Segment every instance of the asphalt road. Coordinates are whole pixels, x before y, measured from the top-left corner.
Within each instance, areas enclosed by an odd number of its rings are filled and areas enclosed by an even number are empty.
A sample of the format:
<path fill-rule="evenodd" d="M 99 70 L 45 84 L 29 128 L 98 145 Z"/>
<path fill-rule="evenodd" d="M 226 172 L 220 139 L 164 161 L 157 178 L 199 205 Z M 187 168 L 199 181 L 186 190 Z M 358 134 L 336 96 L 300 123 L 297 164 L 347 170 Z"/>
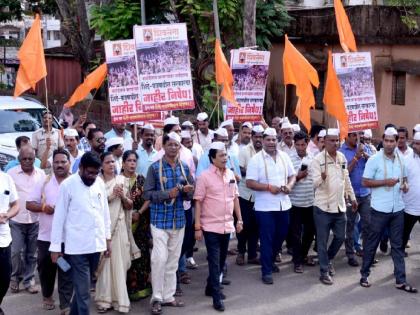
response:
<path fill-rule="evenodd" d="M 225 304 L 226 309 L 225 313 L 234 315 L 279 314 L 297 315 L 308 314 L 358 314 L 380 315 L 393 314 L 420 314 L 420 295 L 406 293 L 394 288 L 393 265 L 389 254 L 378 253 L 379 264 L 373 269 L 370 279 L 373 287 L 367 288 L 359 287 L 359 268 L 350 267 L 347 263 L 343 248 L 335 259 L 336 274 L 333 286 L 325 286 L 318 281 L 319 267 L 306 267 L 303 274 L 294 274 L 289 255 L 283 255 L 283 261 L 280 265 L 280 274 L 274 274 L 274 285 L 265 285 L 261 283 L 259 266 L 250 265 L 240 266 L 235 265 L 235 256 L 228 256 L 228 277 L 233 283 L 225 287 L 224 292 L 227 297 Z M 203 244 L 199 244 L 201 250 L 194 256 L 199 266 L 198 270 L 190 271 L 192 283 L 188 285 L 183 285 L 184 295 L 182 299 L 187 305 L 183 308 L 164 308 L 164 314 L 172 315 L 181 314 L 217 314 L 212 307 L 212 300 L 204 295 L 205 280 L 207 276 L 207 266 Z M 25 314 L 38 315 L 58 314 L 58 310 L 44 311 L 41 307 L 41 294 L 31 295 L 25 292 L 15 294 L 8 293 L 2 305 L 6 315 L 21 315 Z M 407 281 L 419 289 L 420 285 L 420 229 L 417 224 L 412 234 L 411 246 L 408 250 L 409 256 L 406 260 Z M 149 299 L 133 303 L 131 314 L 149 314 Z M 92 314 L 96 314 L 95 308 L 92 302 Z M 106 314 L 117 314 L 115 311 Z M 235 246 L 233 241 L 231 247 Z"/>

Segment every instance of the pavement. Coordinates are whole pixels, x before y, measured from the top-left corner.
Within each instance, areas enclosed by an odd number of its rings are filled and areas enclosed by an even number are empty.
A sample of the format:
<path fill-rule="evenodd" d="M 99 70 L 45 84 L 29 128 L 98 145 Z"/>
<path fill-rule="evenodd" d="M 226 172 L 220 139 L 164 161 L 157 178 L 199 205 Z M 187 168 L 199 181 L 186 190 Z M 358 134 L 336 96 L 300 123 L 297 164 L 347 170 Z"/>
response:
<path fill-rule="evenodd" d="M 227 297 L 225 301 L 226 314 L 233 315 L 257 315 L 268 314 L 307 315 L 324 314 L 339 315 L 350 314 L 389 315 L 420 314 L 419 304 L 420 294 L 411 294 L 395 289 L 392 260 L 389 254 L 384 254 L 378 251 L 377 257 L 380 261 L 372 270 L 370 281 L 373 285 L 369 288 L 362 288 L 359 284 L 359 267 L 351 267 L 347 264 L 344 249 L 341 249 L 334 262 L 336 273 L 333 286 L 322 285 L 319 281 L 319 266 L 311 267 L 306 267 L 303 274 L 294 274 L 289 255 L 283 254 L 283 262 L 279 264 L 280 273 L 274 275 L 274 285 L 263 285 L 260 279 L 260 266 L 251 265 L 237 266 L 235 262 L 235 256 L 228 256 L 228 278 L 232 281 L 231 285 L 225 287 L 224 292 Z M 212 299 L 204 295 L 204 288 L 208 270 L 207 266 L 205 249 L 203 243 L 198 243 L 200 249 L 195 255 L 195 260 L 199 265 L 199 269 L 189 271 L 193 282 L 188 285 L 183 285 L 184 295 L 181 299 L 185 302 L 186 306 L 182 308 L 171 308 L 166 307 L 162 310 L 164 315 L 193 314 L 204 315 L 217 313 L 212 307 Z M 59 310 L 46 311 L 41 308 L 41 294 L 30 295 L 24 291 L 14 295 L 9 292 L 4 301 L 2 307 L 6 315 L 48 315 L 59 314 Z M 411 248 L 407 249 L 409 255 L 406 259 L 406 269 L 408 282 L 420 289 L 420 228 L 417 224 L 410 240 Z M 149 298 L 132 304 L 131 314 L 149 314 Z M 97 313 L 92 302 L 91 314 Z M 235 247 L 235 241 L 230 244 L 231 248 Z M 111 311 L 106 314 L 119 314 Z M 59 301 L 57 295 L 54 300 Z"/>

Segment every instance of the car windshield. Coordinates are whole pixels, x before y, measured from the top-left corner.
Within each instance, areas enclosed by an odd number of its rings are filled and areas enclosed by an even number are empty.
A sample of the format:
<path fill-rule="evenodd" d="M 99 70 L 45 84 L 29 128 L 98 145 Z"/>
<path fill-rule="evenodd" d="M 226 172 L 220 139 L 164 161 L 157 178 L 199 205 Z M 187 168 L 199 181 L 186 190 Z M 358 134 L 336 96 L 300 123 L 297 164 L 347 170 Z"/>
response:
<path fill-rule="evenodd" d="M 0 110 L 0 134 L 4 133 L 27 132 L 34 132 L 42 126 L 42 115 L 43 109 L 39 108 L 37 109 L 18 109 L 4 110 Z M 54 119 L 53 127 L 57 128 L 58 126 L 57 122 Z"/>

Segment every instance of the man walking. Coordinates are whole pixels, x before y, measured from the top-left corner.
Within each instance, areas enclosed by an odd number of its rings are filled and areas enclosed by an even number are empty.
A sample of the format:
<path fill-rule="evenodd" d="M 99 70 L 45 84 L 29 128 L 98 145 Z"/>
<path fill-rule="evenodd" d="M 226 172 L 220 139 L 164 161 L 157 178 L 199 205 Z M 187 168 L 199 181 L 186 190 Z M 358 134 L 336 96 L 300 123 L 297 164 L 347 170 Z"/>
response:
<path fill-rule="evenodd" d="M 339 144 L 339 133 L 338 129 L 328 129 L 325 138 L 325 149 L 315 156 L 311 166 L 315 191 L 314 210 L 314 220 L 316 228 L 317 238 L 317 246 L 320 268 L 320 280 L 323 284 L 332 285 L 333 281 L 331 277 L 335 275 L 335 271 L 333 266 L 332 261 L 338 252 L 345 239 L 346 211 L 346 198 L 351 200 L 353 211 L 357 210 L 357 202 L 353 191 L 348 173 L 346 159 L 342 153 L 338 152 Z M 333 240 L 328 248 L 328 241 L 331 229 L 333 233 Z"/>
<path fill-rule="evenodd" d="M 88 152 L 83 155 L 80 161 L 79 172 L 65 179 L 60 185 L 60 189 L 54 211 L 54 215 L 51 232 L 51 242 L 50 249 L 52 262 L 57 263 L 58 258 L 66 254 L 65 258 L 70 265 L 74 290 L 74 295 L 71 305 L 70 315 L 89 315 L 91 277 L 96 270 L 101 252 L 105 252 L 105 257 L 109 257 L 111 253 L 111 229 L 107 195 L 104 182 L 98 176 L 101 166 L 100 158 L 94 152 Z M 61 248 L 64 242 L 64 254 Z"/>
<path fill-rule="evenodd" d="M 396 280 L 396 288 L 411 293 L 417 293 L 417 289 L 408 284 L 406 280 L 403 242 L 404 220 L 404 203 L 402 197 L 402 193 L 408 192 L 407 175 L 403 159 L 396 151 L 398 137 L 398 133 L 395 128 L 391 127 L 385 130 L 383 137 L 383 149 L 368 160 L 364 171 L 362 184 L 372 189 L 371 210 L 371 221 L 368 236 L 365 245 L 363 259 L 363 263 L 360 271 L 361 275 L 360 284 L 363 287 L 370 287 L 370 283 L 368 279 L 377 248 L 385 229 L 389 228 L 389 236 L 391 247 L 391 254 L 394 265 L 394 273 Z"/>

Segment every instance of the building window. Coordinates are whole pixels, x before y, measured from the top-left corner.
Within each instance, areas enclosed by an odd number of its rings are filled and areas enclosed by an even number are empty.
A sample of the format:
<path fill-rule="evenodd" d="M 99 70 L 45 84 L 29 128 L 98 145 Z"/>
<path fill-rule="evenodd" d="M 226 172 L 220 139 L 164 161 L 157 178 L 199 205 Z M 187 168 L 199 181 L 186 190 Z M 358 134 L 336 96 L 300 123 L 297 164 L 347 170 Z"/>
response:
<path fill-rule="evenodd" d="M 392 88 L 392 104 L 395 105 L 405 105 L 405 101 L 406 81 L 406 72 L 396 71 L 394 73 L 393 71 Z"/>
<path fill-rule="evenodd" d="M 51 31 L 47 31 L 47 40 L 51 40 Z"/>
<path fill-rule="evenodd" d="M 54 31 L 54 40 L 60 40 L 60 31 Z"/>

